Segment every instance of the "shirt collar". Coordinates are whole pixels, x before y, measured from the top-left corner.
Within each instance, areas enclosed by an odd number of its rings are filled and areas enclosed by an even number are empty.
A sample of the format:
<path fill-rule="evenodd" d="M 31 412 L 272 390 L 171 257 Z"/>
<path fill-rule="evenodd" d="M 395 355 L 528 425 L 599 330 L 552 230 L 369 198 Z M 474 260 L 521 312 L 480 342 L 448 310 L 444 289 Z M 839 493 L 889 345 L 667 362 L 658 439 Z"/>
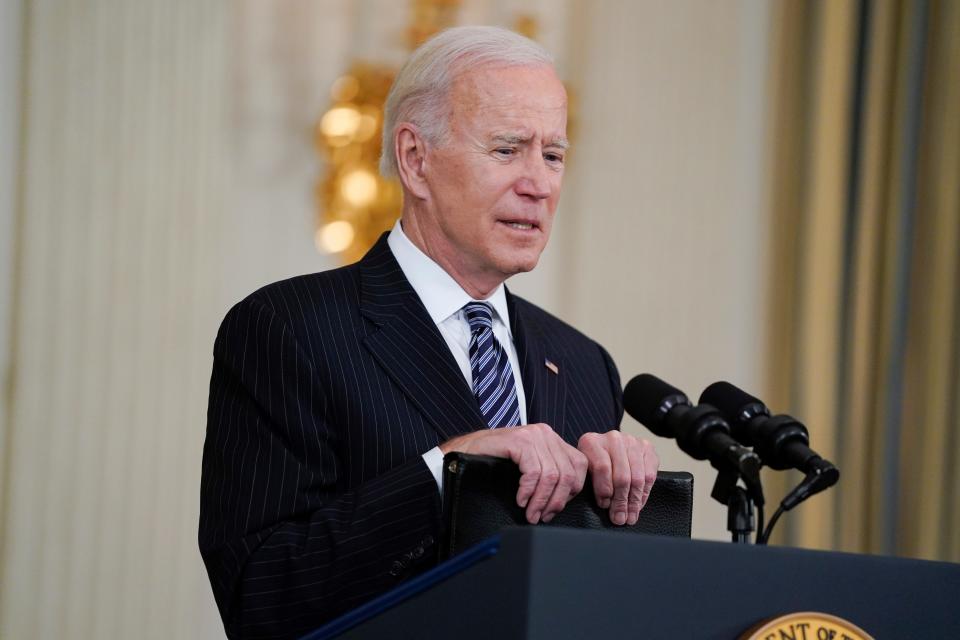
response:
<path fill-rule="evenodd" d="M 397 220 L 388 237 L 388 245 L 407 279 L 422 301 L 434 323 L 439 324 L 459 311 L 466 304 L 474 300 L 447 272 L 409 240 L 402 228 L 401 221 Z M 504 285 L 501 283 L 487 299 L 480 301 L 490 304 L 495 314 L 510 331 L 509 316 Z"/>

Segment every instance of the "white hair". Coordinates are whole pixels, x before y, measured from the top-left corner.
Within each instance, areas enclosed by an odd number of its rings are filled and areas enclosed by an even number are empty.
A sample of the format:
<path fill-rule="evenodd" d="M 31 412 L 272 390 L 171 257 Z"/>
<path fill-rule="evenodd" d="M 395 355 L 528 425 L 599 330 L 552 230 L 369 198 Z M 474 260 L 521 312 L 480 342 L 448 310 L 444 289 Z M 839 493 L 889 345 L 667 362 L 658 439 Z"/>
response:
<path fill-rule="evenodd" d="M 543 47 L 528 38 L 503 28 L 487 26 L 465 26 L 444 30 L 417 48 L 398 73 L 391 88 L 385 104 L 380 163 L 380 172 L 386 177 L 397 176 L 398 170 L 394 146 L 395 129 L 399 121 L 415 124 L 430 144 L 437 145 L 444 141 L 449 132 L 447 100 L 453 81 L 463 72 L 486 65 L 521 66 L 553 65 L 553 59 Z"/>

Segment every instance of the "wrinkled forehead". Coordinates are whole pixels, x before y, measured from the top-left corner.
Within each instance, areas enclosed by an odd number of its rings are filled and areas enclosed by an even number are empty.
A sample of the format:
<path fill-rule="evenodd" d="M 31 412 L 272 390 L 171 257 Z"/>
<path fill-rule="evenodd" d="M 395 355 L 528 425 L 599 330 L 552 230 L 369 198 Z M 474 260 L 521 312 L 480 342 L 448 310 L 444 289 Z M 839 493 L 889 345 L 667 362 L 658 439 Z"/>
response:
<path fill-rule="evenodd" d="M 454 121 L 462 119 L 536 118 L 544 124 L 565 128 L 567 101 L 565 88 L 549 65 L 531 66 L 485 66 L 462 72 L 455 77 L 451 87 L 449 109 Z"/>

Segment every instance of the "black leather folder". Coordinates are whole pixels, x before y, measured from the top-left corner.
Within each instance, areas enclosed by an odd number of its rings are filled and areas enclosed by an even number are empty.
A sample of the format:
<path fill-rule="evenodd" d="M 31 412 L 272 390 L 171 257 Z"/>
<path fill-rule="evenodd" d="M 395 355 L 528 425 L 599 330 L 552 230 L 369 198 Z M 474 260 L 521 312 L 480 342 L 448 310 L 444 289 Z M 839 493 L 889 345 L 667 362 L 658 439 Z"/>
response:
<path fill-rule="evenodd" d="M 443 505 L 445 528 L 440 550 L 440 559 L 447 559 L 510 526 L 527 525 L 524 511 L 515 502 L 521 473 L 516 464 L 508 459 L 451 452 L 444 457 L 444 484 Z M 661 471 L 637 523 L 633 525 L 616 526 L 609 520 L 608 511 L 597 506 L 588 477 L 586 487 L 549 523 L 542 523 L 536 526 L 599 529 L 690 538 L 693 500 L 693 477 L 690 473 Z"/>

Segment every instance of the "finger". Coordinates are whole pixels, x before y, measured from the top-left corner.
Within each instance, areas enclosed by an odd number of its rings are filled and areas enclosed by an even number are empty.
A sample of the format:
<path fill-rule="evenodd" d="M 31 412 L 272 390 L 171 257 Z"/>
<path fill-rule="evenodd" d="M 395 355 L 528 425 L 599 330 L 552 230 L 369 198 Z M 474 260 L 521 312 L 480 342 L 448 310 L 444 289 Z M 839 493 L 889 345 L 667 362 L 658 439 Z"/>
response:
<path fill-rule="evenodd" d="M 622 436 L 617 432 L 608 432 L 605 436 L 605 440 L 612 464 L 613 497 L 610 508 L 610 520 L 617 525 L 626 524 L 628 503 L 631 480 L 629 460 Z"/>
<path fill-rule="evenodd" d="M 527 520 L 532 524 L 539 522 L 559 480 L 560 472 L 547 440 L 552 433 L 546 433 L 542 430 L 538 430 L 531 444 L 532 453 L 537 456 L 540 466 L 539 478 L 526 509 Z"/>
<path fill-rule="evenodd" d="M 573 487 L 577 484 L 576 471 L 567 450 L 572 448 L 559 437 L 549 438 L 547 442 L 557 466 L 559 474 L 557 482 L 544 510 L 543 521 L 548 522 L 552 520 L 557 513 L 561 512 L 574 494 Z"/>
<path fill-rule="evenodd" d="M 541 460 L 528 434 L 518 432 L 516 445 L 517 450 L 511 457 L 517 464 L 521 473 L 516 499 L 518 504 L 523 510 L 527 508 L 538 484 L 542 470 Z"/>
<path fill-rule="evenodd" d="M 541 470 L 539 459 L 534 455 L 527 454 L 525 457 L 534 459 L 526 464 L 520 464 L 521 475 L 517 495 L 517 503 L 522 509 L 527 507 L 539 481 Z"/>
<path fill-rule="evenodd" d="M 541 519 L 554 492 L 560 473 L 552 456 L 548 450 L 539 451 L 542 467 L 538 482 L 526 510 L 527 521 L 532 524 L 538 523 Z"/>
<path fill-rule="evenodd" d="M 634 525 L 638 520 L 644 499 L 648 494 L 646 487 L 646 482 L 644 448 L 639 440 L 631 436 L 624 436 L 630 467 L 631 484 L 628 496 L 627 515 L 627 524 Z"/>
<path fill-rule="evenodd" d="M 611 459 L 605 447 L 600 444 L 603 440 L 603 435 L 591 433 L 581 438 L 578 444 L 579 450 L 586 456 L 595 498 L 599 507 L 603 509 L 609 509 L 613 495 L 612 464 Z"/>
<path fill-rule="evenodd" d="M 641 504 L 641 509 L 645 506 L 648 500 L 656 479 L 660 464 L 659 457 L 651 443 L 645 439 L 640 442 L 642 447 L 644 456 L 644 462 L 645 484 Z"/>
<path fill-rule="evenodd" d="M 570 499 L 581 493 L 584 487 L 589 466 L 587 457 L 580 451 L 572 446 L 567 446 L 565 450 L 575 473 L 575 480 L 571 487 Z"/>

